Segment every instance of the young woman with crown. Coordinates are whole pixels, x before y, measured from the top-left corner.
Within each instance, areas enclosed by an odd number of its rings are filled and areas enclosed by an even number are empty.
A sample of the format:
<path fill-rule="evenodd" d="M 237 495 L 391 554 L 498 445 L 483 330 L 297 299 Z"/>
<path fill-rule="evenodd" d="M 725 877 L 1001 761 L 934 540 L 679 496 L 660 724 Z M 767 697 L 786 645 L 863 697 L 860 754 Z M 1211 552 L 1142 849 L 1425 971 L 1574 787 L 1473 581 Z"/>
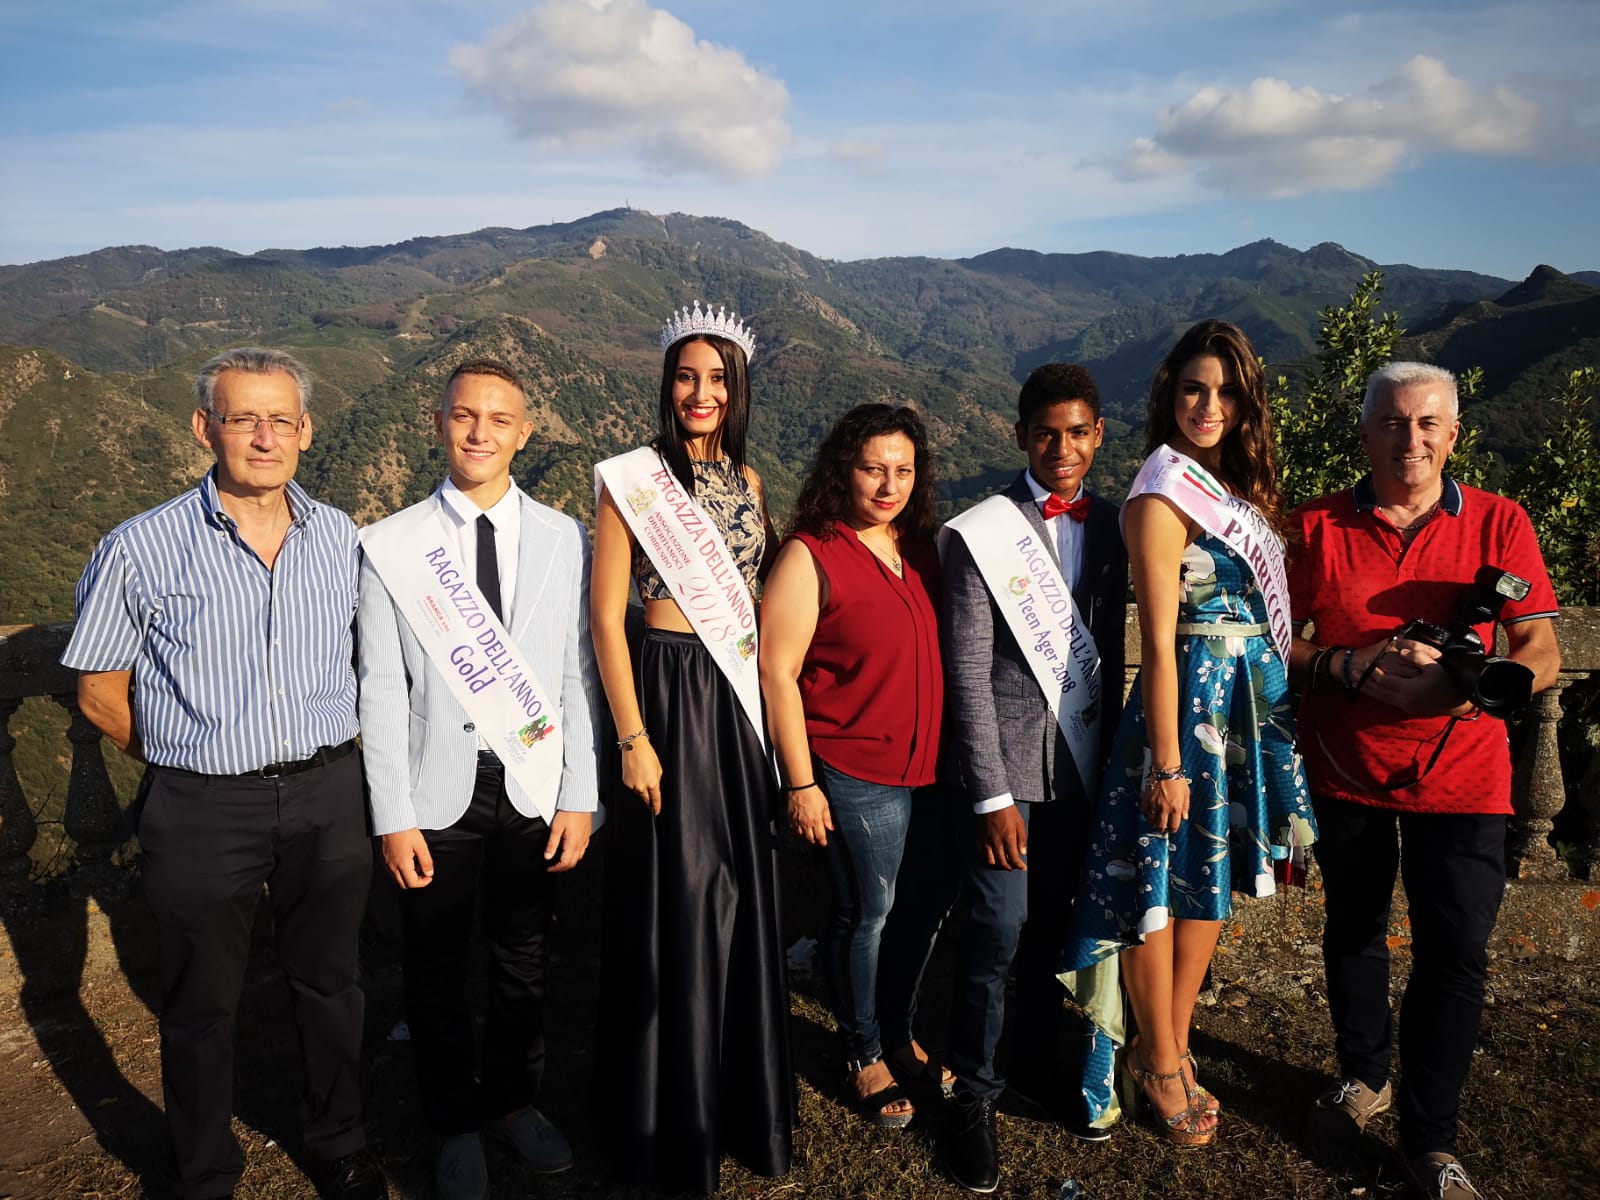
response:
<path fill-rule="evenodd" d="M 788 1171 L 796 1112 L 787 1038 L 788 1000 L 776 881 L 775 782 L 766 751 L 756 667 L 755 589 L 775 540 L 759 478 L 745 461 L 753 335 L 737 318 L 694 305 L 664 326 L 658 436 L 650 444 L 596 466 L 597 518 L 591 585 L 591 627 L 598 668 L 617 730 L 623 792 L 611 804 L 606 873 L 605 937 L 596 1097 L 618 1170 L 631 1180 L 673 1192 L 717 1190 L 720 1154 L 731 1153 L 756 1173 L 774 1177 Z M 626 628 L 630 588 L 642 599 L 645 629 L 636 653 L 631 653 Z"/>

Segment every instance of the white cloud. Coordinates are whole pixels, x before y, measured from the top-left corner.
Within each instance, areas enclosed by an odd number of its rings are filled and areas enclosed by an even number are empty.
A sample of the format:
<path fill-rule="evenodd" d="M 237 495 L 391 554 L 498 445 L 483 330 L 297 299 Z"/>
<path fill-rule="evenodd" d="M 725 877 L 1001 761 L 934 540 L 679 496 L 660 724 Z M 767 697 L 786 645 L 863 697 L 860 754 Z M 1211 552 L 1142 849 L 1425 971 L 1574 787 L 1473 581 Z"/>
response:
<path fill-rule="evenodd" d="M 1222 191 L 1255 195 L 1290 196 L 1315 191 L 1360 189 L 1384 181 L 1405 163 L 1433 151 L 1496 155 L 1530 155 L 1538 152 L 1549 124 L 1537 103 L 1505 87 L 1477 88 L 1452 74 L 1439 59 L 1416 55 L 1392 76 L 1356 95 L 1339 96 L 1265 77 L 1239 89 L 1202 88 L 1186 101 L 1158 112 L 1155 136 L 1135 139 L 1115 163 L 1119 178 L 1134 179 L 1192 171 L 1199 182 Z"/>
<path fill-rule="evenodd" d="M 750 65 L 738 51 L 696 38 L 693 30 L 679 19 L 640 0 L 541 0 L 534 8 L 490 32 L 481 43 L 455 46 L 449 60 L 471 91 L 506 116 L 519 136 L 547 149 L 572 151 L 622 146 L 636 153 L 653 169 L 668 173 L 701 172 L 727 179 L 762 177 L 777 168 L 789 138 L 787 88 L 779 79 Z"/>

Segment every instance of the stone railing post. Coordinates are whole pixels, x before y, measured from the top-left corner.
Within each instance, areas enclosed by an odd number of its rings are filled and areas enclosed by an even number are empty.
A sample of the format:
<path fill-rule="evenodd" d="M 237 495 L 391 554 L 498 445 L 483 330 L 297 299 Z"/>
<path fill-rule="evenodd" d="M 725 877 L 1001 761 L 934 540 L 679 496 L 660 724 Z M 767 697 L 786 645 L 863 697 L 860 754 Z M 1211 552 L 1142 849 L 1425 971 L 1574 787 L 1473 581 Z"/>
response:
<path fill-rule="evenodd" d="M 1507 850 L 1509 875 L 1522 879 L 1564 878 L 1568 871 L 1549 843 L 1554 818 L 1566 800 L 1559 753 L 1558 726 L 1562 713 L 1560 696 L 1574 677 L 1563 671 L 1555 683 L 1535 697 L 1529 710 L 1534 726 L 1529 732 L 1514 771 L 1512 787 L 1513 816 L 1509 824 Z"/>
<path fill-rule="evenodd" d="M 102 755 L 100 730 L 80 711 L 75 693 L 57 693 L 54 698 L 69 714 L 67 737 L 72 745 L 72 759 L 63 822 L 64 831 L 77 845 L 77 863 L 72 880 L 74 891 L 96 895 L 104 888 L 118 889 L 126 884 L 125 876 L 110 863 L 110 856 L 122 842 L 122 816 Z"/>
<path fill-rule="evenodd" d="M 0 891 L 14 890 L 27 882 L 30 869 L 29 853 L 36 838 L 37 829 L 34 816 L 27 802 L 16 774 L 12 757 L 16 742 L 10 731 L 9 722 L 22 703 L 19 698 L 0 699 Z"/>
<path fill-rule="evenodd" d="M 1592 882 L 1600 881 L 1600 748 L 1592 748 L 1589 753 L 1587 764 L 1578 786 L 1576 800 L 1579 810 L 1581 852 L 1588 880 Z"/>

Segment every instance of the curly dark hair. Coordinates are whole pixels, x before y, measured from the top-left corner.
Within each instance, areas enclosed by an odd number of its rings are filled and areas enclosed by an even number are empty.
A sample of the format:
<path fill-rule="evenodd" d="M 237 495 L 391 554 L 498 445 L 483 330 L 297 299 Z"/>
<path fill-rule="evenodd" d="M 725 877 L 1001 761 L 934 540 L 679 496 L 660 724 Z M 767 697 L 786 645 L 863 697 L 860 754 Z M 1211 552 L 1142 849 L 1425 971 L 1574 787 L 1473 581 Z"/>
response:
<path fill-rule="evenodd" d="M 1238 423 L 1223 439 L 1217 475 L 1230 490 L 1256 507 L 1282 536 L 1288 529 L 1287 513 L 1278 483 L 1265 375 L 1260 362 L 1247 337 L 1237 325 L 1218 319 L 1207 319 L 1188 329 L 1160 363 L 1152 380 L 1147 417 L 1145 451 L 1147 455 L 1179 434 L 1175 410 L 1177 388 L 1183 368 L 1196 357 L 1215 356 L 1236 379 L 1240 394 Z"/>
<path fill-rule="evenodd" d="M 694 342 L 704 342 L 716 350 L 723 364 L 727 400 L 726 413 L 720 432 L 720 449 L 730 460 L 735 480 L 743 480 L 746 464 L 746 445 L 750 406 L 750 391 L 744 351 L 727 338 L 701 334 L 682 339 L 668 348 L 664 356 L 658 411 L 660 433 L 652 444 L 665 461 L 680 484 L 691 496 L 696 494 L 694 474 L 673 403 L 674 382 L 682 347 Z"/>
<path fill-rule="evenodd" d="M 1038 409 L 1059 403 L 1081 400 L 1087 404 L 1095 418 L 1100 417 L 1100 397 L 1097 385 L 1088 369 L 1078 364 L 1052 362 L 1041 365 L 1032 371 L 1020 390 L 1018 401 L 1018 418 L 1020 424 L 1026 425 Z"/>
<path fill-rule="evenodd" d="M 916 411 L 912 407 L 874 403 L 856 406 L 839 419 L 822 442 L 798 498 L 789 531 L 810 533 L 825 541 L 836 534 L 835 522 L 847 519 L 851 511 L 850 474 L 865 444 L 875 437 L 901 434 L 913 444 L 915 476 L 911 496 L 893 523 L 902 539 L 909 543 L 931 543 L 937 524 L 934 472 L 926 430 Z"/>

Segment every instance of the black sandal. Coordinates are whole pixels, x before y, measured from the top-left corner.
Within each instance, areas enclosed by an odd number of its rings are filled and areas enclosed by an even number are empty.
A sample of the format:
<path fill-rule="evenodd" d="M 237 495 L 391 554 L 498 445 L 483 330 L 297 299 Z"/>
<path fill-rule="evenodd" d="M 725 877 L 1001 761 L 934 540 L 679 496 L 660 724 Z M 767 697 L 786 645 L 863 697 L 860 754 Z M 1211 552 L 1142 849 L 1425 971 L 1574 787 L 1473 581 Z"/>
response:
<path fill-rule="evenodd" d="M 854 1106 L 867 1123 L 878 1128 L 901 1128 L 909 1124 L 915 1116 L 914 1107 L 910 1111 L 890 1113 L 883 1111 L 888 1107 L 901 1101 L 911 1102 L 898 1083 L 892 1083 L 886 1087 L 869 1095 L 855 1097 Z"/>
<path fill-rule="evenodd" d="M 956 1081 L 953 1072 L 930 1055 L 926 1061 L 917 1061 L 909 1046 L 885 1054 L 884 1059 L 897 1079 L 913 1087 L 937 1088 L 944 1098 L 948 1099 L 952 1096 Z"/>

